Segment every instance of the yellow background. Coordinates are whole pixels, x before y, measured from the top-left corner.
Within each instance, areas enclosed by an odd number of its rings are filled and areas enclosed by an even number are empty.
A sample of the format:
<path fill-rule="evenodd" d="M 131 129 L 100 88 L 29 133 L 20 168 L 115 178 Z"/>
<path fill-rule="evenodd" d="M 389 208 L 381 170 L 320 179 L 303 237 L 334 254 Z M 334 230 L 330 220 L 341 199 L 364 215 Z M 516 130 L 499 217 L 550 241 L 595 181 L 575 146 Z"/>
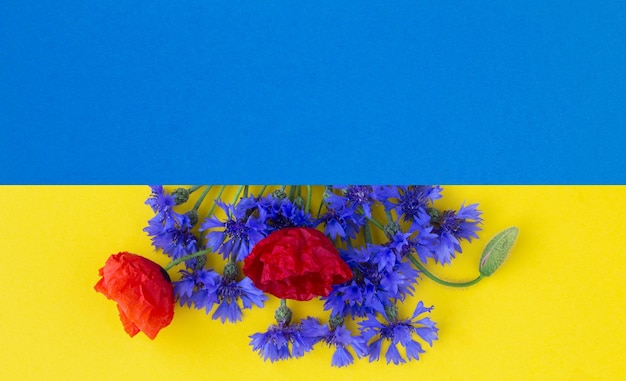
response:
<path fill-rule="evenodd" d="M 250 347 L 248 335 L 266 329 L 273 319 L 274 298 L 265 309 L 246 310 L 243 323 L 223 325 L 195 309 L 176 307 L 174 321 L 152 341 L 141 333 L 131 340 L 123 330 L 114 303 L 92 289 L 98 278 L 98 270 L 110 255 L 124 250 L 144 255 L 164 265 L 168 258 L 153 250 L 143 228 L 153 212 L 143 203 L 150 192 L 148 187 L 55 187 L 51 186 L 22 187 L 0 186 L 1 319 L 0 340 L 2 344 L 0 380 L 84 379 L 89 380 L 136 380 L 251 379 L 286 380 L 353 379 L 357 380 L 410 379 L 556 380 L 625 379 L 626 371 L 624 363 L 626 287 L 626 187 L 445 186 L 443 206 L 458 207 L 462 201 L 480 203 L 484 219 L 481 239 L 465 246 L 451 267 L 428 267 L 445 279 L 469 279 L 477 275 L 477 261 L 488 238 L 512 224 L 520 227 L 520 236 L 507 263 L 491 277 L 468 289 L 448 289 L 424 278 L 418 286 L 415 300 L 436 306 L 431 315 L 439 327 L 439 340 L 418 360 L 399 366 L 359 359 L 350 368 L 330 368 L 332 352 L 321 345 L 301 359 L 275 363 L 264 362 Z M 325 318 L 320 302 L 291 304 L 296 319 L 310 313 Z M 415 303 L 408 303 L 401 312 L 410 314 Z"/>

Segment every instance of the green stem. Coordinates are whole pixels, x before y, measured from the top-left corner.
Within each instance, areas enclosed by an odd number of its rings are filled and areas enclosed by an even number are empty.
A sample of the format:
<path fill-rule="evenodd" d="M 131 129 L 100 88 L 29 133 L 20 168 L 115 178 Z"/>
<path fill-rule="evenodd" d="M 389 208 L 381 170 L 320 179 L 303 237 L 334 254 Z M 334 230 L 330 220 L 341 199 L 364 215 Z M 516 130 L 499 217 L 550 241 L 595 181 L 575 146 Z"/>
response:
<path fill-rule="evenodd" d="M 366 223 L 364 227 L 364 239 L 367 244 L 371 244 L 373 242 L 372 239 L 372 235 L 370 225 L 369 223 Z"/>
<path fill-rule="evenodd" d="M 245 184 L 243 192 L 243 196 L 245 199 L 248 195 L 249 187 L 250 186 L 246 185 Z"/>
<path fill-rule="evenodd" d="M 289 200 L 293 201 L 295 198 L 297 187 L 298 186 L 291 185 L 290 187 L 290 191 L 288 196 Z"/>
<path fill-rule="evenodd" d="M 384 231 L 384 225 L 380 222 L 374 218 L 373 217 L 371 218 L 367 219 L 378 228 L 383 231 Z"/>
<path fill-rule="evenodd" d="M 264 191 L 266 190 L 267 186 L 268 185 L 264 185 L 261 189 L 258 195 L 261 196 L 262 196 Z"/>
<path fill-rule="evenodd" d="M 198 257 L 209 254 L 211 252 L 210 248 L 205 250 L 199 251 L 193 254 L 188 255 L 177 259 L 171 262 L 164 267 L 164 271 L 168 271 L 175 266 L 183 262 L 193 258 Z"/>
<path fill-rule="evenodd" d="M 427 270 L 411 253 L 408 257 L 413 264 L 423 273 L 429 278 L 439 284 L 450 287 L 454 287 L 458 288 L 467 287 L 475 284 L 479 282 L 484 276 L 480 275 L 475 279 L 470 281 L 459 283 L 453 282 L 449 282 L 438 278 Z"/>
<path fill-rule="evenodd" d="M 206 196 L 213 186 L 211 186 L 213 185 L 209 186 L 205 189 L 196 202 L 192 210 L 197 211 L 204 200 Z"/>
<path fill-rule="evenodd" d="M 305 210 L 307 213 L 310 212 L 310 208 L 312 193 L 312 187 L 309 185 L 307 185 L 307 195 L 306 208 Z"/>
<path fill-rule="evenodd" d="M 324 199 L 322 194 L 322 199 L 321 199 L 317 214 L 316 218 L 319 218 L 322 208 L 324 204 Z"/>
<path fill-rule="evenodd" d="M 202 187 L 205 185 L 194 185 L 196 186 L 191 186 L 188 190 L 188 191 L 190 194 Z"/>
<path fill-rule="evenodd" d="M 220 190 L 218 193 L 218 194 L 215 199 L 216 200 L 220 199 L 220 198 L 224 191 L 226 187 L 225 185 L 222 185 Z M 214 202 L 208 214 L 209 217 L 212 216 L 217 204 Z"/>
<path fill-rule="evenodd" d="M 325 201 L 324 195 L 327 191 L 330 192 L 332 191 L 330 186 L 325 186 L 324 189 L 324 193 L 323 191 L 322 195 L 316 218 L 320 218 L 319 217 L 320 214 Z"/>
<path fill-rule="evenodd" d="M 390 210 L 386 210 L 385 212 L 387 220 L 388 223 L 393 222 L 393 218 L 392 214 Z"/>
<path fill-rule="evenodd" d="M 239 186 L 239 187 L 235 196 L 232 203 L 234 205 L 239 200 L 239 196 L 240 196 L 243 190 L 244 186 Z"/>

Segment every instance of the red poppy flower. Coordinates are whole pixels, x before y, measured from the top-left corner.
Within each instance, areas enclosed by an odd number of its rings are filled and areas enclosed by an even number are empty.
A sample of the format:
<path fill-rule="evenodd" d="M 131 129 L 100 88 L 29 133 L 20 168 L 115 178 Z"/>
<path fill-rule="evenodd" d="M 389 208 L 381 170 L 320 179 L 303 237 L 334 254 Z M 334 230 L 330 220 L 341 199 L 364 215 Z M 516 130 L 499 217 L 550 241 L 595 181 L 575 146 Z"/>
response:
<path fill-rule="evenodd" d="M 138 255 L 125 252 L 121 252 L 110 257 L 99 271 L 101 278 L 94 288 L 108 298 L 116 301 L 122 323 L 126 332 L 132 337 L 140 331 L 144 332 L 150 339 L 154 339 L 160 330 L 170 324 L 173 318 L 175 300 L 173 288 L 168 275 L 158 264 Z"/>
<path fill-rule="evenodd" d="M 309 300 L 317 296 L 328 296 L 333 284 L 344 283 L 352 278 L 352 272 L 345 262 L 341 259 L 337 250 L 331 241 L 321 232 L 312 228 L 293 227 L 275 231 L 257 243 L 244 261 L 243 272 L 252 280 L 256 287 L 277 297 L 284 299 Z"/>

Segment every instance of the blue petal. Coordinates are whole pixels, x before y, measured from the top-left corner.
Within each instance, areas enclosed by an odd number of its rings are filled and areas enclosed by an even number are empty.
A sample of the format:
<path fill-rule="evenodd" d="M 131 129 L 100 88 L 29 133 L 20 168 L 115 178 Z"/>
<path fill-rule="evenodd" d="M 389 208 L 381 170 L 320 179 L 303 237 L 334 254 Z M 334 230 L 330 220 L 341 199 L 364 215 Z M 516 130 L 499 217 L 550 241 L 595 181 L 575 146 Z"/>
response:
<path fill-rule="evenodd" d="M 353 357 L 348 350 L 342 346 L 337 346 L 332 358 L 331 364 L 332 366 L 341 367 L 349 365 L 353 363 Z"/>
<path fill-rule="evenodd" d="M 387 363 L 393 362 L 396 366 L 400 363 L 405 363 L 406 361 L 401 357 L 399 352 L 395 344 L 391 343 L 387 351 L 385 356 Z"/>
<path fill-rule="evenodd" d="M 242 317 L 241 309 L 238 304 L 234 302 L 230 302 L 224 299 L 218 306 L 212 317 L 215 321 L 219 317 L 223 324 L 227 319 L 230 322 L 234 323 L 242 320 L 241 315 Z"/>
<path fill-rule="evenodd" d="M 421 314 L 425 312 L 430 312 L 433 308 L 432 306 L 428 308 L 424 307 L 424 305 L 423 301 L 419 301 L 413 313 L 412 318 L 413 319 L 414 319 Z"/>
<path fill-rule="evenodd" d="M 368 346 L 369 362 L 371 362 L 379 360 L 382 342 L 382 341 L 383 340 L 379 339 L 373 342 Z"/>
<path fill-rule="evenodd" d="M 419 354 L 425 352 L 419 343 L 413 340 L 411 340 L 405 344 L 407 359 L 411 360 L 412 359 L 419 360 Z"/>

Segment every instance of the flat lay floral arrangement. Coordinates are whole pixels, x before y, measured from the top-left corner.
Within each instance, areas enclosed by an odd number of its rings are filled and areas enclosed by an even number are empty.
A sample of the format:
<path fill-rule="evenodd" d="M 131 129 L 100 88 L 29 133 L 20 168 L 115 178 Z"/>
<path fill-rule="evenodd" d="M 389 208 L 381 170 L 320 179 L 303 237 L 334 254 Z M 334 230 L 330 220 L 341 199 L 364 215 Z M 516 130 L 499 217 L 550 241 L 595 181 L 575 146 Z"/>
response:
<path fill-rule="evenodd" d="M 504 229 L 488 241 L 478 264 L 478 275 L 471 281 L 455 282 L 440 279 L 427 270 L 426 264 L 450 265 L 462 250 L 461 243 L 477 240 L 483 222 L 478 204 L 460 205 L 456 210 L 441 210 L 435 207 L 435 201 L 442 198 L 443 188 L 436 186 L 206 186 L 184 187 L 152 186 L 146 203 L 154 213 L 144 230 L 156 250 L 172 259 L 164 268 L 143 256 L 123 251 L 110 256 L 102 269 L 95 290 L 116 302 L 123 328 L 132 337 L 141 331 L 151 339 L 172 322 L 176 304 L 201 310 L 224 323 L 236 323 L 245 318 L 244 309 L 263 308 L 269 297 L 280 298 L 280 305 L 273 313 L 274 321 L 265 332 L 250 333 L 250 347 L 265 360 L 275 361 L 301 357 L 319 345 L 333 347 L 331 366 L 342 367 L 354 363 L 355 357 L 378 361 L 383 353 L 387 363 L 399 364 L 418 359 L 427 344 L 432 347 L 439 330 L 429 315 L 433 307 L 411 299 L 423 276 L 448 287 L 468 287 L 490 276 L 503 264 L 518 236 L 517 227 Z M 324 308 L 318 314 L 294 322 L 289 300 L 306 301 L 320 299 Z M 400 316 L 398 305 L 411 302 L 411 316 Z M 234 197 L 224 201 L 225 190 L 234 192 Z M 200 194 L 194 202 L 190 202 L 192 193 Z M 217 193 L 216 197 L 208 198 L 209 192 Z"/>

